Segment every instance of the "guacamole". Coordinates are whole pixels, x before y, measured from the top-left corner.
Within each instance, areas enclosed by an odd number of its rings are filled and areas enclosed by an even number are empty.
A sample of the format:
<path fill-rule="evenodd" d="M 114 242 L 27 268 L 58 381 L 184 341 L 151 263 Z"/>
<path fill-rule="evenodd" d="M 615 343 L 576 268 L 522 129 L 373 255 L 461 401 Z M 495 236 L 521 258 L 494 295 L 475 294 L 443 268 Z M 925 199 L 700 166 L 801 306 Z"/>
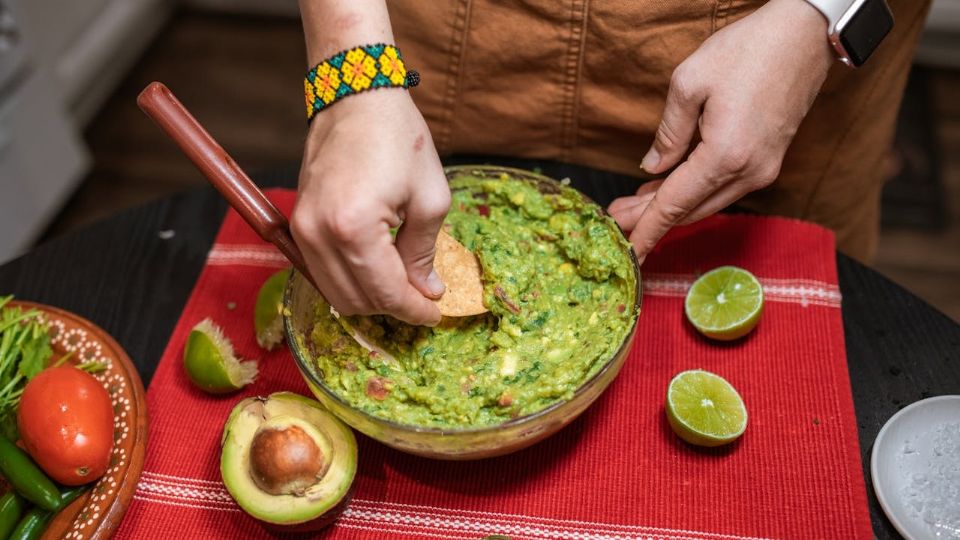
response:
<path fill-rule="evenodd" d="M 466 176 L 451 179 L 452 205 L 444 226 L 451 235 L 476 254 L 483 269 L 484 302 L 491 312 L 471 317 L 445 319 L 435 328 L 411 326 L 387 316 L 349 317 L 349 321 L 396 358 L 400 365 L 391 365 L 350 338 L 322 300 L 317 306 L 312 338 L 316 373 L 328 388 L 359 410 L 401 424 L 440 428 L 484 427 L 538 411 L 560 400 L 568 400 L 582 383 L 597 373 L 615 353 L 634 325 L 636 276 L 627 243 L 613 221 L 594 204 L 585 202 L 577 192 L 560 184 L 512 179 L 504 175 L 500 180 Z"/>

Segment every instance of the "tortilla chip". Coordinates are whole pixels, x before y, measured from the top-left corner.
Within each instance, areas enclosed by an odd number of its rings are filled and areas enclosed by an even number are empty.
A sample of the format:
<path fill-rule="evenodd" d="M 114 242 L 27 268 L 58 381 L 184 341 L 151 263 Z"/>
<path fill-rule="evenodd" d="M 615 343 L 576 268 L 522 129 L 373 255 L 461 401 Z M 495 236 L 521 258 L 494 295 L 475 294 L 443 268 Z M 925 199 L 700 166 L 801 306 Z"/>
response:
<path fill-rule="evenodd" d="M 477 257 L 447 233 L 441 229 L 437 239 L 434 267 L 447 288 L 442 297 L 434 301 L 443 316 L 460 317 L 480 314 L 489 310 L 483 305 L 483 287 L 481 270 Z"/>

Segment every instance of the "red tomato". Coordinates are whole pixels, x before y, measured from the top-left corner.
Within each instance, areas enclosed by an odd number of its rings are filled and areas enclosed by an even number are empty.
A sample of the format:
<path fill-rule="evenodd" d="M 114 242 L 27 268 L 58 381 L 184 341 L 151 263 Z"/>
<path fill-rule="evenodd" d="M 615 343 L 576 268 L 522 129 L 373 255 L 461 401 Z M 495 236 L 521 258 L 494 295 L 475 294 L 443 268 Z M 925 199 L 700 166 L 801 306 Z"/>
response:
<path fill-rule="evenodd" d="M 27 384 L 22 395 L 18 413 L 18 427 L 25 449 L 48 475 L 59 483 L 72 486 L 88 483 L 101 477 L 107 469 L 113 444 L 113 411 L 110 399 L 105 389 L 92 375 L 72 366 L 46 368 Z"/>

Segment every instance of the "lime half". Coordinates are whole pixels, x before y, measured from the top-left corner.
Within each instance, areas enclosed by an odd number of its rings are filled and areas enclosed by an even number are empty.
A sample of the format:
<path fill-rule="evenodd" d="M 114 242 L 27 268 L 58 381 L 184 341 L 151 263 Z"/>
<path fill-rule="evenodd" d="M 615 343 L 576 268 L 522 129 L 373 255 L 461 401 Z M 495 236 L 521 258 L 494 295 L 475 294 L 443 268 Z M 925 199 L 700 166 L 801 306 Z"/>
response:
<path fill-rule="evenodd" d="M 283 325 L 282 320 L 283 298 L 284 289 L 290 274 L 290 269 L 284 269 L 273 274 L 264 282 L 259 291 L 255 305 L 254 318 L 255 333 L 258 345 L 267 350 L 271 350 L 283 340 Z"/>
<path fill-rule="evenodd" d="M 679 373 L 671 381 L 668 387 L 666 401 L 666 411 L 671 428 L 680 438 L 691 444 L 701 446 L 718 446 L 732 442 L 742 435 L 747 425 L 747 412 L 742 399 L 732 385 L 720 376 L 701 370 L 692 370 Z"/>
<path fill-rule="evenodd" d="M 753 274 L 741 268 L 733 266 L 721 266 L 701 275 L 692 285 L 685 298 L 685 309 L 686 317 L 695 328 L 704 335 L 713 339 L 729 341 L 742 337 L 751 331 L 759 322 L 764 302 L 762 286 Z"/>
<path fill-rule="evenodd" d="M 207 392 L 216 394 L 233 392 L 254 381 L 258 372 L 257 361 L 240 361 L 235 357 L 232 345 L 218 326 L 208 318 L 197 324 L 188 336 L 184 352 L 184 366 L 190 380 L 201 389 Z"/>

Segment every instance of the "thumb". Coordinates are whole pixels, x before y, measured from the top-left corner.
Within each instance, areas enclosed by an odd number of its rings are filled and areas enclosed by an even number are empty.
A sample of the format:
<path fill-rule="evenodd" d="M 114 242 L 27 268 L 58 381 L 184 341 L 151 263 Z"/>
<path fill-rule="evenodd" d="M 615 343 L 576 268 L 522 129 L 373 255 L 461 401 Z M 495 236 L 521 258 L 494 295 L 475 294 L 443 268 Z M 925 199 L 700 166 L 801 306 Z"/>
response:
<path fill-rule="evenodd" d="M 449 208 L 450 197 L 445 180 L 439 193 L 419 193 L 416 199 L 412 201 L 406 210 L 405 219 L 397 234 L 396 246 L 405 267 L 409 282 L 426 297 L 437 298 L 443 294 L 445 287 L 433 266 L 437 235 Z"/>
<path fill-rule="evenodd" d="M 690 81 L 683 66 L 677 68 L 672 76 L 661 121 L 658 126 L 653 144 L 643 159 L 641 166 L 647 173 L 658 174 L 675 166 L 682 158 L 686 152 L 697 128 L 702 104 L 706 97 L 697 84 Z"/>

